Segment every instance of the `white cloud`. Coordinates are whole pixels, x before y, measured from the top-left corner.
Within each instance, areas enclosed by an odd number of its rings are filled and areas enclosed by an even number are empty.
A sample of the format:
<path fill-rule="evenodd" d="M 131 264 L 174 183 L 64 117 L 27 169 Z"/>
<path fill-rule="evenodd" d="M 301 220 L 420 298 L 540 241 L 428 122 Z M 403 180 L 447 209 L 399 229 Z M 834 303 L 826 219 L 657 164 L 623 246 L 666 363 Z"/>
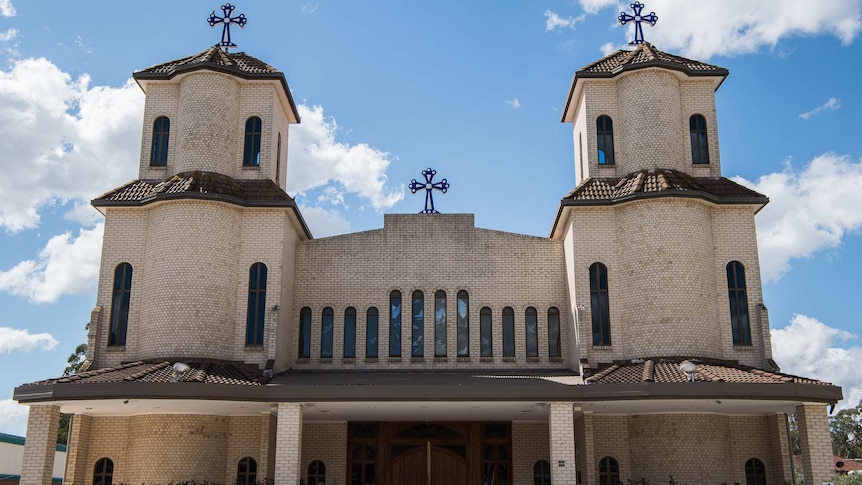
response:
<path fill-rule="evenodd" d="M 11 0 L 0 0 L 0 14 L 4 17 L 14 17 L 16 14 L 16 8 L 12 5 Z"/>
<path fill-rule="evenodd" d="M 300 8 L 301 13 L 306 14 L 312 14 L 319 8 L 319 4 L 315 4 L 307 3 Z"/>
<path fill-rule="evenodd" d="M 85 44 L 83 39 L 80 35 L 76 35 L 75 43 L 81 50 L 87 54 L 91 54 L 93 52 L 91 48 Z"/>
<path fill-rule="evenodd" d="M 319 207 L 309 207 L 301 206 L 300 209 L 306 222 L 315 238 L 325 237 L 348 233 L 350 230 L 350 224 L 337 210 L 329 210 Z"/>
<path fill-rule="evenodd" d="M 0 32 L 0 42 L 7 42 L 15 38 L 19 32 L 18 30 L 14 28 L 10 28 L 4 32 Z"/>
<path fill-rule="evenodd" d="M 29 411 L 29 407 L 22 405 L 11 399 L 0 400 L 0 432 L 20 436 L 24 436 L 26 432 L 26 428 Z"/>
<path fill-rule="evenodd" d="M 604 56 L 610 55 L 612 53 L 620 49 L 612 42 L 608 42 L 600 46 L 600 50 Z"/>
<path fill-rule="evenodd" d="M 27 330 L 22 330 L 5 327 L 0 327 L 0 355 L 10 353 L 14 351 L 21 351 L 28 352 L 36 349 L 47 350 L 53 349 L 59 342 L 49 333 L 30 334 Z"/>
<path fill-rule="evenodd" d="M 618 5 L 618 2 L 615 0 L 580 0 L 579 4 L 580 3 L 585 12 L 592 14 L 596 14 L 600 10 L 606 7 Z"/>
<path fill-rule="evenodd" d="M 854 407 L 862 398 L 862 373 L 857 371 L 862 365 L 862 349 L 859 345 L 847 346 L 852 342 L 858 344 L 856 335 L 828 326 L 812 317 L 796 314 L 787 327 L 771 330 L 774 360 L 781 366 L 782 372 L 826 381 L 843 387 L 845 399 L 839 403 L 839 408 Z"/>
<path fill-rule="evenodd" d="M 52 237 L 40 253 L 37 260 L 25 260 L 6 271 L 0 271 L 0 290 L 27 297 L 30 301 L 38 303 L 55 301 L 64 294 L 89 292 L 97 282 L 100 262 L 103 228 L 102 222 L 90 229 L 81 229 L 77 237 L 73 238 L 70 232 Z"/>
<path fill-rule="evenodd" d="M 514 109 L 516 109 L 516 110 L 520 108 L 521 104 L 518 98 L 515 98 L 508 100 L 503 101 Z"/>
<path fill-rule="evenodd" d="M 836 110 L 841 107 L 839 98 L 831 97 L 827 102 L 807 112 L 800 114 L 799 117 L 806 120 L 819 113 L 826 110 Z"/>
<path fill-rule="evenodd" d="M 814 158 L 800 173 L 789 166 L 783 172 L 766 174 L 753 183 L 739 177 L 734 180 L 770 197 L 770 202 L 756 217 L 762 278 L 766 281 L 777 281 L 790 267 L 791 259 L 809 257 L 820 250 L 837 247 L 846 233 L 862 228 L 862 191 L 857 190 L 862 184 L 862 160 L 854 162 L 847 156 L 827 153 Z"/>
<path fill-rule="evenodd" d="M 559 28 L 567 28 L 574 29 L 576 24 L 585 20 L 585 15 L 581 15 L 577 17 L 567 17 L 565 18 L 561 17 L 556 13 L 550 10 L 546 10 L 544 13 L 546 20 L 545 31 L 547 32 L 555 30 Z"/>

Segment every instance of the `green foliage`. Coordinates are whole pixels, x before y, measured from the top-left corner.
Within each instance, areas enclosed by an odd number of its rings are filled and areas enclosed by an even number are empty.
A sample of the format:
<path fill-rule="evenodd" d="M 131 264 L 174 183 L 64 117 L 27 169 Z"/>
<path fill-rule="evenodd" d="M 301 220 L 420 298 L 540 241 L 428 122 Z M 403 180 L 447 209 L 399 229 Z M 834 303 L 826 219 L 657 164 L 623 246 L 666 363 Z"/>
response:
<path fill-rule="evenodd" d="M 862 400 L 856 407 L 842 410 L 830 417 L 830 428 L 832 439 L 833 454 L 846 458 L 862 458 Z"/>
<path fill-rule="evenodd" d="M 67 360 L 67 366 L 64 370 L 62 375 L 67 376 L 76 374 L 84 363 L 86 359 L 86 354 L 89 347 L 85 342 L 77 346 Z M 61 413 L 60 418 L 57 436 L 57 444 L 68 444 L 68 436 L 71 419 L 71 415 Z M 89 321 L 85 326 L 85 330 L 89 330 Z"/>
<path fill-rule="evenodd" d="M 862 485 L 862 474 L 854 474 L 852 475 L 842 475 L 837 477 L 835 481 L 835 485 Z"/>

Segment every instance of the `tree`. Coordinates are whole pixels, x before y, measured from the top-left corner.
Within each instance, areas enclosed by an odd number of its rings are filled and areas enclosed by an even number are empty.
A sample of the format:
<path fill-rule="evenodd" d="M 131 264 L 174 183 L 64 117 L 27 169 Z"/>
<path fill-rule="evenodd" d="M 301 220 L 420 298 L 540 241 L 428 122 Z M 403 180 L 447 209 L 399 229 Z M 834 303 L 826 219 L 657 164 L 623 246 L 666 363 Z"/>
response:
<path fill-rule="evenodd" d="M 846 458 L 862 458 L 862 400 L 856 407 L 842 410 L 830 418 L 830 428 L 832 439 L 833 454 Z"/>
<path fill-rule="evenodd" d="M 89 347 L 85 342 L 77 346 L 67 360 L 67 366 L 64 370 L 62 375 L 67 376 L 76 374 L 84 363 L 86 359 L 86 354 Z M 71 422 L 71 414 L 61 413 L 60 418 L 57 436 L 57 444 L 68 444 L 68 435 Z M 85 326 L 85 330 L 89 330 L 89 322 Z"/>

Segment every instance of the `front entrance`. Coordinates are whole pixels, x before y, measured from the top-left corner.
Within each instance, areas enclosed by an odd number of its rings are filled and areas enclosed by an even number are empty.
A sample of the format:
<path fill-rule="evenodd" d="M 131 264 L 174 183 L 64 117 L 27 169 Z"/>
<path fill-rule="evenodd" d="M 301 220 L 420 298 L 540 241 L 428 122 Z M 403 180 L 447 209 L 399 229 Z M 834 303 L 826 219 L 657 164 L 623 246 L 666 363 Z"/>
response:
<path fill-rule="evenodd" d="M 466 457 L 446 448 L 433 446 L 429 440 L 424 447 L 416 447 L 405 452 L 391 460 L 388 477 L 388 485 L 432 485 L 441 484 L 464 485 L 468 484 Z"/>

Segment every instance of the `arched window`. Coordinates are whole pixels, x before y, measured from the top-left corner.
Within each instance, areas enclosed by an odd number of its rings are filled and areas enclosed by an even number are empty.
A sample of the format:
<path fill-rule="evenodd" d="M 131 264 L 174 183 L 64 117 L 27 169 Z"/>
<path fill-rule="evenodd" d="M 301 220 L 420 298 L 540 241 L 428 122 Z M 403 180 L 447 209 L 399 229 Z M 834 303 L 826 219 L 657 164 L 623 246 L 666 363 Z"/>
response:
<path fill-rule="evenodd" d="M 591 309 L 593 341 L 593 345 L 600 346 L 607 346 L 611 345 L 609 314 L 608 281 L 607 274 L 607 267 L 601 263 L 594 263 L 589 267 L 590 281 Z"/>
<path fill-rule="evenodd" d="M 528 307 L 525 311 L 525 325 L 526 347 L 526 353 L 527 357 L 538 357 L 538 339 L 537 316 L 537 310 L 533 307 Z"/>
<path fill-rule="evenodd" d="M 457 293 L 457 357 L 469 357 L 469 299 L 467 291 L 462 290 Z"/>
<path fill-rule="evenodd" d="M 481 357 L 493 357 L 492 310 L 488 307 L 483 307 L 480 311 L 480 345 Z"/>
<path fill-rule="evenodd" d="M 611 165 L 615 164 L 613 134 L 613 126 L 611 117 L 604 115 L 598 117 L 596 122 L 597 126 L 597 143 L 598 165 Z"/>
<path fill-rule="evenodd" d="M 366 358 L 378 358 L 378 336 L 379 312 L 376 307 L 371 307 L 367 310 L 366 319 Z"/>
<path fill-rule="evenodd" d="M 307 485 L 325 485 L 325 466 L 323 462 L 318 460 L 315 460 L 310 463 L 308 468 Z"/>
<path fill-rule="evenodd" d="M 599 463 L 599 485 L 619 485 L 620 483 L 618 462 L 613 457 L 603 457 Z"/>
<path fill-rule="evenodd" d="M 515 343 L 514 320 L 514 310 L 510 307 L 505 307 L 502 312 L 503 330 L 503 357 L 515 357 Z"/>
<path fill-rule="evenodd" d="M 345 310 L 344 317 L 344 327 L 343 358 L 347 358 L 351 359 L 355 358 L 356 352 L 356 311 L 354 307 L 349 307 Z"/>
<path fill-rule="evenodd" d="M 163 116 L 155 119 L 153 127 L 152 142 L 151 157 L 150 166 L 166 166 L 167 164 L 170 124 L 169 118 Z"/>
<path fill-rule="evenodd" d="M 412 293 L 412 323 L 411 346 L 411 357 L 422 357 L 424 354 L 424 292 L 417 290 Z"/>
<path fill-rule="evenodd" d="M 533 468 L 534 480 L 534 485 L 551 485 L 550 464 L 547 460 L 540 460 L 535 463 Z"/>
<path fill-rule="evenodd" d="M 402 323 L 401 312 L 402 300 L 400 291 L 395 290 L 390 293 L 389 344 L 389 357 L 401 357 L 401 337 Z"/>
<path fill-rule="evenodd" d="M 300 314 L 299 337 L 299 343 L 298 358 L 310 358 L 310 344 L 311 322 L 312 313 L 310 307 L 302 307 Z"/>
<path fill-rule="evenodd" d="M 107 458 L 101 458 L 96 463 L 94 469 L 93 485 L 111 485 L 113 482 L 113 463 L 111 459 Z"/>
<path fill-rule="evenodd" d="M 243 166 L 252 167 L 259 166 L 260 162 L 262 122 L 259 117 L 254 116 L 247 119 L 245 130 L 245 137 L 243 161 Z"/>
<path fill-rule="evenodd" d="M 277 136 L 276 164 L 275 181 L 277 185 L 279 183 L 280 169 L 281 156 L 282 144 L 282 136 L 280 131 Z"/>
<path fill-rule="evenodd" d="M 560 331 L 559 310 L 555 307 L 550 307 L 547 314 L 548 318 L 548 333 L 549 357 L 554 358 L 561 357 L 561 344 Z"/>
<path fill-rule="evenodd" d="M 706 121 L 702 115 L 695 114 L 690 117 L 690 131 L 692 158 L 693 164 L 709 164 L 709 156 L 707 136 Z"/>
<path fill-rule="evenodd" d="M 446 306 L 447 301 L 446 292 L 442 290 L 438 290 L 435 294 L 435 357 L 446 357 L 447 353 L 447 329 Z"/>
<path fill-rule="evenodd" d="M 762 461 L 756 458 L 750 458 L 745 464 L 746 485 L 766 485 L 766 480 L 765 467 Z"/>
<path fill-rule="evenodd" d="M 132 281 L 132 266 L 128 263 L 123 262 L 116 267 L 113 289 L 111 313 L 111 319 L 108 345 L 115 346 L 124 346 L 126 343 L 126 338 L 129 315 L 131 287 Z"/>
<path fill-rule="evenodd" d="M 238 463 L 236 485 L 255 485 L 256 481 L 256 471 L 257 465 L 255 460 L 250 457 L 243 457 Z"/>
<path fill-rule="evenodd" d="M 748 311 L 746 289 L 744 266 L 739 261 L 731 261 L 726 267 L 731 320 L 733 345 L 751 345 L 751 336 Z"/>
<path fill-rule="evenodd" d="M 332 358 L 333 344 L 334 313 L 332 307 L 325 307 L 322 312 L 321 329 L 321 341 L 320 358 Z"/>
<path fill-rule="evenodd" d="M 265 264 L 259 262 L 252 265 L 249 272 L 248 300 L 247 309 L 246 346 L 263 345 L 263 340 L 265 316 L 266 298 L 267 268 Z"/>

